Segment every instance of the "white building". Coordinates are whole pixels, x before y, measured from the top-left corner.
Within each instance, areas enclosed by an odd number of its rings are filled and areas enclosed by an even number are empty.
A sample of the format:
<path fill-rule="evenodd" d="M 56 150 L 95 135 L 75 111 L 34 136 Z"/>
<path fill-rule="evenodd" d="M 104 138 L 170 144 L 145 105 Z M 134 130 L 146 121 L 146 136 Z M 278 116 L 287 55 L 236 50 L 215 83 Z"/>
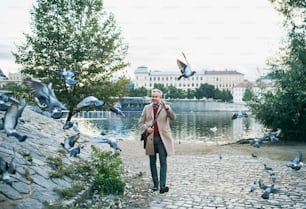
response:
<path fill-rule="evenodd" d="M 187 78 L 182 78 L 178 81 L 177 78 L 180 74 L 180 70 L 174 71 L 152 71 L 148 69 L 148 68 L 144 66 L 140 66 L 134 71 L 135 77 L 134 83 L 136 88 L 144 87 L 147 89 L 152 89 L 154 86 L 154 84 L 162 84 L 167 87 L 172 85 L 177 88 L 186 90 L 189 89 L 195 89 L 200 87 L 200 85 L 206 83 L 212 85 L 220 90 L 228 90 L 232 92 L 234 86 L 238 83 L 242 82 L 244 79 L 244 74 L 240 73 L 236 71 L 229 70 L 217 71 L 199 70 L 191 77 Z"/>
<path fill-rule="evenodd" d="M 274 82 L 271 80 L 262 80 L 259 82 L 254 82 L 244 81 L 235 85 L 233 89 L 232 96 L 233 94 L 233 102 L 236 103 L 240 104 L 244 104 L 246 103 L 242 100 L 246 90 L 248 88 L 252 89 L 253 93 L 258 95 L 261 92 L 265 92 L 270 91 L 274 92 L 275 88 L 274 87 Z"/>

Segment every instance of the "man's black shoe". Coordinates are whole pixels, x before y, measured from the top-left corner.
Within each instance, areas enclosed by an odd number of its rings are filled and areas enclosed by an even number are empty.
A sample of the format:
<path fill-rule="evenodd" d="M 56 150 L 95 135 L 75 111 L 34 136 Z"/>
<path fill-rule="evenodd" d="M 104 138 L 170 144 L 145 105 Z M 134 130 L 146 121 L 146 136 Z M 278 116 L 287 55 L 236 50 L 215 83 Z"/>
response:
<path fill-rule="evenodd" d="M 152 192 L 158 191 L 158 187 L 154 186 L 152 190 L 154 191 Z"/>
<path fill-rule="evenodd" d="M 160 191 L 161 194 L 169 191 L 169 187 L 166 186 L 166 187 L 161 188 Z"/>

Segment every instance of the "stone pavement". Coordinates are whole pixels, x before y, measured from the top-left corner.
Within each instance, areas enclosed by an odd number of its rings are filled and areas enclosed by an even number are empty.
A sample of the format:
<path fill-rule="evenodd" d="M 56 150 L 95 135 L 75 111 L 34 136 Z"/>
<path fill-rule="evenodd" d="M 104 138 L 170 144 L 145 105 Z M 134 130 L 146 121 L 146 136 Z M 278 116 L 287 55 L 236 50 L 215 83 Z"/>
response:
<path fill-rule="evenodd" d="M 258 158 L 253 158 L 250 153 L 241 151 L 239 147 L 227 145 L 218 147 L 217 151 L 212 152 L 194 153 L 179 153 L 173 156 L 168 157 L 168 178 L 167 183 L 170 188 L 169 192 L 164 194 L 148 191 L 146 195 L 146 200 L 142 201 L 142 205 L 138 205 L 126 206 L 126 208 L 143 208 L 160 209 L 167 208 L 172 209 L 195 208 L 297 208 L 306 208 L 306 182 L 305 167 L 299 171 L 295 171 L 285 166 L 288 161 L 275 160 L 259 156 L 261 150 L 253 149 L 258 153 Z M 126 142 L 121 144 L 123 149 L 122 156 L 125 165 L 129 172 L 144 184 L 135 186 L 143 186 L 148 189 L 152 186 L 149 168 L 148 156 L 145 156 L 140 142 Z M 264 180 L 266 185 L 271 185 L 272 181 L 268 172 L 264 170 L 264 163 L 273 168 L 276 173 L 276 178 L 275 187 L 284 191 L 284 193 L 275 194 L 271 194 L 268 200 L 262 198 L 263 191 L 259 187 L 253 192 L 249 192 L 251 184 L 260 179 Z M 221 153 L 222 159 L 219 158 Z M 264 151 L 268 150 L 267 147 Z"/>

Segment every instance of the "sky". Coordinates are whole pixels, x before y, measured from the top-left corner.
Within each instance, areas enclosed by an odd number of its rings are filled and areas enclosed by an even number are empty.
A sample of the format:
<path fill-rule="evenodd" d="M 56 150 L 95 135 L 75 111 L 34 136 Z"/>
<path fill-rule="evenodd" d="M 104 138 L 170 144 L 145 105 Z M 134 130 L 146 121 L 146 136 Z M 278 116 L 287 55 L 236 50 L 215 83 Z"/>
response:
<path fill-rule="evenodd" d="M 253 81 L 265 72 L 267 59 L 276 53 L 284 36 L 281 25 L 282 18 L 273 8 L 269 0 L 153 0 L 104 0 L 104 9 L 114 14 L 118 25 L 121 29 L 124 40 L 129 46 L 128 54 L 126 59 L 130 64 L 127 70 L 132 78 L 135 69 L 139 66 L 147 66 L 150 70 L 171 71 L 179 71 L 175 59 L 183 59 L 181 52 L 184 52 L 193 70 L 236 70 L 244 74 L 246 79 Z M 30 10 L 35 0 L 1 0 L 0 13 L 0 67 L 5 73 L 18 71 L 19 67 L 14 61 L 11 51 L 16 51 L 15 44 L 19 44 L 25 41 L 23 33 L 30 33 Z"/>

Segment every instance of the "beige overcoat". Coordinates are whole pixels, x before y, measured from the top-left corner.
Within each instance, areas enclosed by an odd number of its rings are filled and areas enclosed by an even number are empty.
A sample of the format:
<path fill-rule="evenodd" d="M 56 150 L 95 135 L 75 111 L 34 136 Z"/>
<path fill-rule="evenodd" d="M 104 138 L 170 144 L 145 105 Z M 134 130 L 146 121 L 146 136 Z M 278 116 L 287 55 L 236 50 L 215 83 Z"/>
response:
<path fill-rule="evenodd" d="M 158 110 L 159 111 L 160 111 L 159 115 L 157 119 L 157 123 L 159 131 L 161 138 L 166 150 L 167 154 L 170 155 L 174 154 L 174 141 L 171 130 L 170 124 L 170 120 L 175 120 L 176 118 L 177 117 L 169 105 L 169 110 L 166 111 L 165 109 L 160 106 Z M 145 106 L 139 120 L 139 126 L 141 133 L 146 129 L 152 125 L 154 120 L 153 105 L 152 103 Z M 148 137 L 148 138 L 145 151 L 146 155 L 153 155 L 155 154 L 153 141 L 153 133 L 151 133 Z"/>

